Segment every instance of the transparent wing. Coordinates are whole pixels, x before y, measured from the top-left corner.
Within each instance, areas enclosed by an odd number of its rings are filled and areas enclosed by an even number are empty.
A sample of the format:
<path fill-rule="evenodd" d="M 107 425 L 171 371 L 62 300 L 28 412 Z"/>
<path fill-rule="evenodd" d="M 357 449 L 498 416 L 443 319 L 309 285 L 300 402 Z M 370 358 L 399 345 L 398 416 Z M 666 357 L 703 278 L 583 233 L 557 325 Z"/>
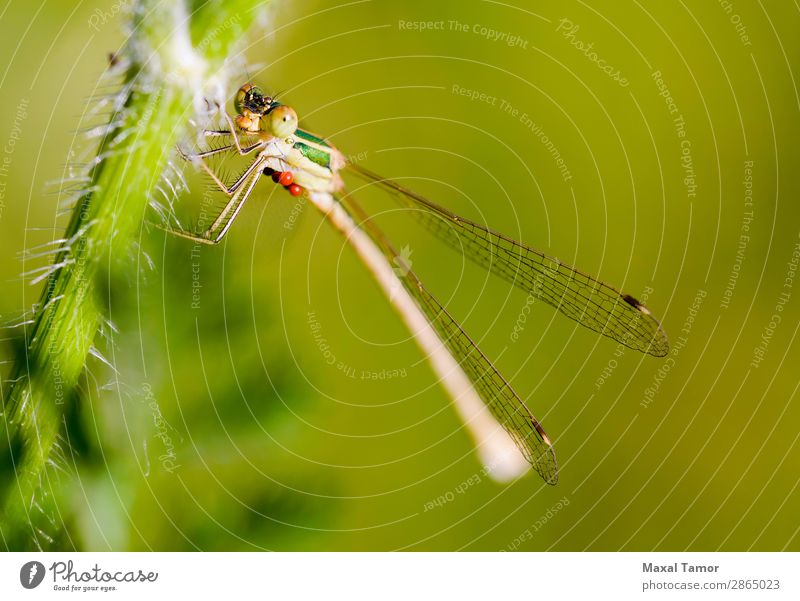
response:
<path fill-rule="evenodd" d="M 470 259 L 538 299 L 550 305 L 581 325 L 621 343 L 630 348 L 657 356 L 665 356 L 669 350 L 668 340 L 660 324 L 645 306 L 633 297 L 535 249 L 451 212 L 391 180 L 385 179 L 352 163 L 348 168 L 361 177 L 378 184 L 390 191 L 404 204 L 415 209 L 414 216 L 434 234 L 455 249 L 464 251 Z"/>
<path fill-rule="evenodd" d="M 513 389 L 469 336 L 447 311 L 423 285 L 402 256 L 398 254 L 379 229 L 368 218 L 365 213 L 349 195 L 342 203 L 343 207 L 355 216 L 357 222 L 379 247 L 391 264 L 397 266 L 395 270 L 403 285 L 413 298 L 450 352 L 459 364 L 492 414 L 510 435 L 526 459 L 548 484 L 555 485 L 558 479 L 558 470 L 554 451 L 549 438 L 540 424 Z"/>

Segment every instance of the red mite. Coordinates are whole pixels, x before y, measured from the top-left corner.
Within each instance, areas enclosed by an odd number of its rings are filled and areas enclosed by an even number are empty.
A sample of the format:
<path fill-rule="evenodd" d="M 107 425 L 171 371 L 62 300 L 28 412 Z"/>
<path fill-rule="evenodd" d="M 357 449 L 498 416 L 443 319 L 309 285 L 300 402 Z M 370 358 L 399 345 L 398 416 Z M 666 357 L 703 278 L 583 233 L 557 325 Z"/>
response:
<path fill-rule="evenodd" d="M 298 196 L 303 193 L 303 188 L 297 184 L 294 183 L 292 171 L 283 171 L 285 172 L 275 171 L 268 168 L 264 171 L 266 175 L 270 175 L 273 182 L 280 184 L 293 196 Z"/>
<path fill-rule="evenodd" d="M 279 173 L 278 183 L 283 186 L 286 187 L 290 186 L 293 182 L 293 175 L 291 171 L 287 171 Z"/>

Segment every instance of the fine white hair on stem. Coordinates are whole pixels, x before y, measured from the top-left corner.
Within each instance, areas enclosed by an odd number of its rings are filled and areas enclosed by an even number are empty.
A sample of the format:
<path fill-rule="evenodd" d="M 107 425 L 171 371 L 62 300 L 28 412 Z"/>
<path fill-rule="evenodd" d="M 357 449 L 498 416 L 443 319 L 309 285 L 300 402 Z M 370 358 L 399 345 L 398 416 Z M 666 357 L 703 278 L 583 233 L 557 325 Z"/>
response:
<path fill-rule="evenodd" d="M 489 476 L 498 481 L 510 481 L 524 474 L 531 467 L 511 438 L 490 412 L 465 372 L 450 352 L 422 311 L 402 284 L 394 270 L 381 251 L 368 235 L 358 227 L 342 206 L 329 193 L 309 192 L 310 199 L 336 229 L 340 231 L 376 279 L 379 285 L 414 336 L 415 340 L 426 355 L 439 380 L 452 399 L 455 409 L 463 421 L 475 443 L 476 448 Z"/>

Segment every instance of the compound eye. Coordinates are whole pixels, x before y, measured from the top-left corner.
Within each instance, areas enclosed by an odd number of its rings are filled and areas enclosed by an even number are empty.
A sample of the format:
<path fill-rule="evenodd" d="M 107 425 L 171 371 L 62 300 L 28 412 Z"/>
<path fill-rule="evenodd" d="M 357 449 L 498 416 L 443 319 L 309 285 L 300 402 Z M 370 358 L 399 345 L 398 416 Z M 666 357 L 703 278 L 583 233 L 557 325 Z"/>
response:
<path fill-rule="evenodd" d="M 298 117 L 293 108 L 283 105 L 275 108 L 268 114 L 264 121 L 268 122 L 265 124 L 271 134 L 276 137 L 281 138 L 285 138 L 290 136 L 296 131 L 298 124 Z"/>
<path fill-rule="evenodd" d="M 239 88 L 234 103 L 235 108 L 238 114 L 242 113 L 245 107 L 249 93 L 256 87 L 252 84 L 248 83 Z"/>

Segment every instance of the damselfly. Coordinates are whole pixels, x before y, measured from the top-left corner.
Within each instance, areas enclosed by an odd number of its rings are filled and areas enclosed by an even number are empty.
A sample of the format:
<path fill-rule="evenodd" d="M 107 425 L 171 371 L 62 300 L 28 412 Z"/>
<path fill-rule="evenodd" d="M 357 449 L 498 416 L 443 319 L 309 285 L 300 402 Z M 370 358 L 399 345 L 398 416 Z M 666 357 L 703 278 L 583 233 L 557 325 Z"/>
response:
<path fill-rule="evenodd" d="M 372 249 L 377 249 L 387 263 L 403 268 L 390 270 L 388 278 L 397 278 L 416 306 L 416 315 L 421 315 L 466 378 L 464 379 L 513 440 L 524 457 L 548 484 L 555 484 L 559 473 L 550 438 L 514 390 L 457 322 L 420 281 L 410 267 L 345 188 L 339 172 L 344 169 L 387 190 L 434 234 L 453 247 L 464 250 L 470 259 L 578 323 L 635 350 L 661 357 L 669 353 L 668 341 L 659 323 L 638 300 L 552 257 L 471 220 L 459 216 L 399 184 L 353 164 L 347 164 L 342 154 L 324 139 L 299 128 L 297 112 L 248 83 L 240 88 L 235 99 L 235 118 L 222 111 L 228 129 L 204 130 L 205 137 L 222 139 L 222 145 L 183 157 L 197 162 L 229 199 L 207 230 L 196 232 L 170 228 L 171 233 L 205 244 L 217 244 L 223 239 L 262 176 L 269 176 L 295 196 L 306 194 L 338 230 L 342 231 L 367 265 L 375 265 Z M 207 158 L 228 153 L 254 157 L 242 174 L 229 185 L 208 165 Z M 371 268 L 386 292 L 394 282 L 387 282 L 385 272 Z M 452 396 L 460 388 L 448 387 Z M 405 316 L 409 326 L 414 320 Z M 420 343 L 426 350 L 434 347 Z"/>

